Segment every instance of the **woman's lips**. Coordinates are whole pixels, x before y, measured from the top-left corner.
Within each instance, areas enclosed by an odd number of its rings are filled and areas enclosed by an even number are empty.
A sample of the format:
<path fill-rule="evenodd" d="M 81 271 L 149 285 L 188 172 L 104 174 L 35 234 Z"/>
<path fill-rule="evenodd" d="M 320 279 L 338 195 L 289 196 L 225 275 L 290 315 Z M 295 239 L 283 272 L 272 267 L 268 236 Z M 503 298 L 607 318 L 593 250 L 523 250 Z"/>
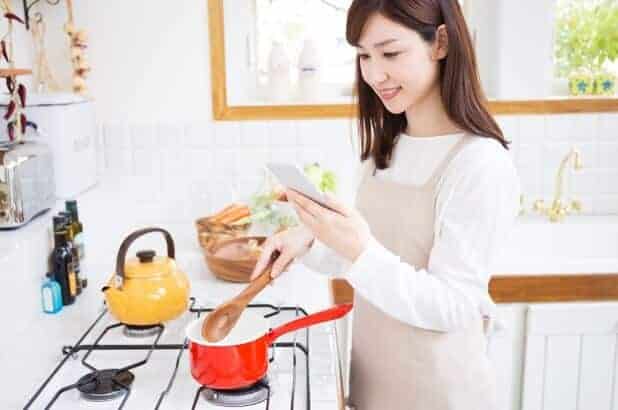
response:
<path fill-rule="evenodd" d="M 401 87 L 393 87 L 395 88 L 384 89 L 379 91 L 379 93 L 380 97 L 384 100 L 389 100 L 393 98 L 398 94 L 401 89 Z"/>

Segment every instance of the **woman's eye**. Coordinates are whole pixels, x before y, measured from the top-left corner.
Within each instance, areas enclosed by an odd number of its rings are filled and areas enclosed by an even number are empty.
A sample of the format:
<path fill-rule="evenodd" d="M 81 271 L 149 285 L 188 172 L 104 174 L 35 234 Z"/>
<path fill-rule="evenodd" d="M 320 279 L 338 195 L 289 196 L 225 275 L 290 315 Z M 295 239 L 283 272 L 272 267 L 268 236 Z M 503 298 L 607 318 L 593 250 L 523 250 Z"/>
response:
<path fill-rule="evenodd" d="M 358 54 L 359 59 L 361 60 L 365 60 L 369 59 L 369 55 L 367 54 Z"/>
<path fill-rule="evenodd" d="M 400 54 L 399 52 L 385 52 L 383 54 L 385 58 L 394 58 Z"/>

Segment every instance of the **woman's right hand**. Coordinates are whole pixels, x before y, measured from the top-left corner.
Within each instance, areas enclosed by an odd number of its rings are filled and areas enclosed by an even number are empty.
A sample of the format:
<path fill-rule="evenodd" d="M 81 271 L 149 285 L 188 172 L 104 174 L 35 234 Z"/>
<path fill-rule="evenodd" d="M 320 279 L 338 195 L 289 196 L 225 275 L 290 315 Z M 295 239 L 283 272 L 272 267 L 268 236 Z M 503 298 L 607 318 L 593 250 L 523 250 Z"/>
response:
<path fill-rule="evenodd" d="M 281 274 L 294 259 L 303 255 L 308 251 L 314 239 L 311 231 L 302 225 L 300 225 L 283 231 L 273 235 L 266 240 L 262 246 L 262 251 L 249 280 L 254 280 L 264 269 L 268 263 L 274 251 L 279 251 L 280 255 L 275 262 L 271 271 L 271 277 L 274 278 Z"/>

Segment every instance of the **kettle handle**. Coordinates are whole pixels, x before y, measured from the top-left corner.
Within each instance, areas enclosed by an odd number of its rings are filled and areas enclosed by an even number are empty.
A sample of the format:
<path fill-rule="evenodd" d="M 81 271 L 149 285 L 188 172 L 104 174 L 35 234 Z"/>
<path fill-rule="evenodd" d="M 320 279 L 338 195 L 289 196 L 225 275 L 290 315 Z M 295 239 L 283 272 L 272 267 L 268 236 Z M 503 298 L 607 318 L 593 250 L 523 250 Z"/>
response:
<path fill-rule="evenodd" d="M 170 259 L 175 259 L 175 249 L 174 242 L 170 233 L 162 228 L 155 227 L 151 227 L 138 230 L 127 236 L 123 241 L 118 251 L 116 262 L 116 273 L 117 287 L 122 287 L 125 277 L 124 268 L 127 251 L 133 242 L 138 238 L 146 234 L 154 232 L 159 232 L 164 235 L 167 245 L 167 254 Z"/>

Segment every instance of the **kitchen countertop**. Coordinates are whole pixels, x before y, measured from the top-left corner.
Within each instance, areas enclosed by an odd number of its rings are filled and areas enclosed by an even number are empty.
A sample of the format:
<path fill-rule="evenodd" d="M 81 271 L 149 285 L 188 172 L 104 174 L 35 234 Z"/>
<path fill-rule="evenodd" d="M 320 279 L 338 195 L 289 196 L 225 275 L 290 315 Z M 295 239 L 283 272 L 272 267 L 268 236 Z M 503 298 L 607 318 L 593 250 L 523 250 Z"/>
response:
<path fill-rule="evenodd" d="M 497 262 L 494 271 L 500 275 L 516 274 L 520 275 L 559 274 L 565 275 L 586 273 L 591 274 L 618 273 L 618 215 L 580 216 L 567 216 L 564 221 L 559 223 L 550 223 L 546 218 L 534 215 L 520 217 Z"/>

